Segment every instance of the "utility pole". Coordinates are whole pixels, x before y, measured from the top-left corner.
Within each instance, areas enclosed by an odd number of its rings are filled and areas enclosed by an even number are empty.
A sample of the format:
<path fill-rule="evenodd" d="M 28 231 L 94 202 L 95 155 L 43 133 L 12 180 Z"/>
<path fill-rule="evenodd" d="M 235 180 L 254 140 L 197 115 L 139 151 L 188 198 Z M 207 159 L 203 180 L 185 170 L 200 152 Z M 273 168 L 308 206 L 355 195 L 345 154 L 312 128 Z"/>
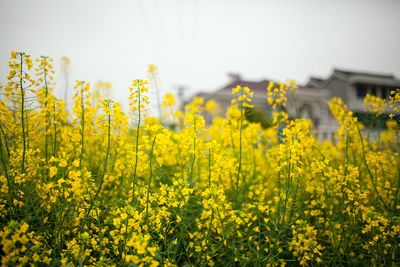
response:
<path fill-rule="evenodd" d="M 65 108 L 68 114 L 69 109 L 68 106 L 68 102 L 69 94 L 68 96 L 69 88 L 69 82 L 70 66 L 71 62 L 69 58 L 65 56 L 61 58 L 61 70 L 63 74 L 65 88 L 64 86 L 64 96 Z"/>
<path fill-rule="evenodd" d="M 177 86 L 177 93 L 179 104 L 179 106 L 180 104 L 179 109 L 181 109 L 183 113 L 184 112 L 185 102 L 185 91 L 189 90 L 188 89 L 185 85 L 181 85 Z"/>

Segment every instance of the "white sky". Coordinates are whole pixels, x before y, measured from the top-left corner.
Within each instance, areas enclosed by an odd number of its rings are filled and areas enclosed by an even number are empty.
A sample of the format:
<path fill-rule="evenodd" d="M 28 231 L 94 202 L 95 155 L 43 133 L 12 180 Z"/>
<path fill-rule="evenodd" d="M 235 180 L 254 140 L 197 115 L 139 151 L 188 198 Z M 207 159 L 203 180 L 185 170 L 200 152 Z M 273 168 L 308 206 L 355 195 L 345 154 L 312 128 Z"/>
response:
<path fill-rule="evenodd" d="M 68 56 L 72 62 L 72 78 L 90 81 L 104 80 L 112 82 L 114 98 L 126 105 L 130 81 L 137 78 L 145 78 L 147 64 L 154 63 L 159 66 L 162 92 L 170 91 L 182 84 L 189 87 L 188 95 L 203 90 L 211 92 L 227 82 L 226 72 L 237 72 L 249 79 L 271 78 L 276 79 L 294 78 L 299 82 L 305 82 L 310 75 L 326 77 L 334 67 L 376 72 L 393 73 L 400 78 L 400 1 L 396 0 L 335 0 L 276 1 L 268 0 L 125 0 L 0 0 L 0 81 L 4 82 L 8 71 L 7 63 L 10 50 L 25 51 L 34 57 L 46 55 L 58 60 L 63 56 Z M 55 65 L 59 72 L 59 61 Z"/>

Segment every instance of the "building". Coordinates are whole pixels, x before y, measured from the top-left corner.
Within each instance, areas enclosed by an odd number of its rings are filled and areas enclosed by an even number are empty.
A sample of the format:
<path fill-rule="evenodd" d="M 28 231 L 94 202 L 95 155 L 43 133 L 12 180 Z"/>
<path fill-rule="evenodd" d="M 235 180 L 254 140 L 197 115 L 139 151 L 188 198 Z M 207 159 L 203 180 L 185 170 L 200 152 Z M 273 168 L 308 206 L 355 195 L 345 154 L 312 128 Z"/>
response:
<path fill-rule="evenodd" d="M 363 99 L 368 93 L 388 100 L 391 91 L 400 87 L 400 80 L 393 75 L 364 72 L 349 71 L 338 69 L 334 69 L 331 75 L 327 79 L 311 77 L 305 85 L 300 85 L 297 94 L 288 95 L 287 110 L 289 116 L 294 117 L 311 119 L 313 123 L 318 139 L 323 140 L 325 139 L 332 140 L 337 129 L 338 125 L 330 113 L 327 103 L 331 98 L 336 97 L 341 98 L 360 120 L 364 122 L 368 119 L 369 115 L 365 110 Z M 256 110 L 264 112 L 268 116 L 271 111 L 266 101 L 266 88 L 271 80 L 251 81 L 244 80 L 239 75 L 229 74 L 230 80 L 226 85 L 212 93 L 201 93 L 197 95 L 206 99 L 212 99 L 216 100 L 224 111 L 229 107 L 232 98 L 231 89 L 238 85 L 249 87 L 254 93 L 253 102 Z M 388 116 L 384 114 L 380 119 L 381 121 L 371 131 L 376 134 L 379 130 L 385 126 L 385 118 Z M 389 108 L 386 113 L 390 113 Z"/>

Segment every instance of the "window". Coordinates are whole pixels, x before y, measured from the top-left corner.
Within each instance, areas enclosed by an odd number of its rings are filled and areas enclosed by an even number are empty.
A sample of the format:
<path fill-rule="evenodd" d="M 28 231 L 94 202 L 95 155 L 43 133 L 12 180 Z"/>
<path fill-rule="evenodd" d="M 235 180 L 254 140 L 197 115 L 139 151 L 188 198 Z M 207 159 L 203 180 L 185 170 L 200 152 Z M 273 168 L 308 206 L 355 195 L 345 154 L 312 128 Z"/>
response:
<path fill-rule="evenodd" d="M 355 117 L 357 117 L 359 122 L 360 122 L 368 129 L 385 129 L 386 127 L 386 123 L 389 118 L 389 114 L 384 113 L 377 117 L 376 116 L 375 114 L 364 112 L 354 112 Z"/>
<path fill-rule="evenodd" d="M 382 87 L 382 93 L 381 97 L 384 99 L 387 99 L 390 92 L 389 93 L 389 88 L 385 87 Z"/>
<path fill-rule="evenodd" d="M 375 86 L 371 88 L 371 93 L 372 95 L 377 96 L 377 89 Z"/>
<path fill-rule="evenodd" d="M 313 117 L 313 112 L 312 107 L 308 104 L 304 104 L 304 105 L 300 107 L 299 112 L 299 116 L 300 118 L 311 119 L 312 121 Z"/>
<path fill-rule="evenodd" d="M 356 87 L 357 93 L 357 97 L 360 98 L 364 98 L 366 96 L 367 92 L 367 86 L 362 84 L 358 84 Z"/>
<path fill-rule="evenodd" d="M 388 93 L 386 94 L 390 95 L 392 91 L 396 91 L 398 89 L 396 88 L 400 88 L 398 87 L 388 87 L 387 91 L 388 89 Z"/>

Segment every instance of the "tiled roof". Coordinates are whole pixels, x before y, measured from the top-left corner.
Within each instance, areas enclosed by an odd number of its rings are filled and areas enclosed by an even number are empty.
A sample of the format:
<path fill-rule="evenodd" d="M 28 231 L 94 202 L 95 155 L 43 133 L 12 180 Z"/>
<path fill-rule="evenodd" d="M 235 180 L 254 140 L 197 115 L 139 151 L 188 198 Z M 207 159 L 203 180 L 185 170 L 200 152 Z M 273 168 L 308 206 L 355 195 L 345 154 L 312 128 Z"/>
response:
<path fill-rule="evenodd" d="M 345 76 L 349 78 L 352 76 L 361 76 L 381 78 L 391 79 L 395 79 L 395 76 L 392 74 L 376 73 L 370 72 L 356 71 L 352 71 L 340 69 L 334 69 L 333 74 L 337 74 Z"/>
<path fill-rule="evenodd" d="M 388 84 L 395 83 L 399 82 L 393 74 L 386 74 L 369 72 L 357 71 L 352 71 L 340 69 L 335 68 L 332 73 L 327 79 L 311 76 L 308 81 L 308 82 L 303 85 L 300 85 L 299 88 L 315 88 L 317 89 L 324 88 L 327 84 L 332 78 L 339 77 L 346 80 L 350 82 L 354 80 L 371 80 L 377 82 L 384 82 Z M 229 74 L 230 78 L 231 78 L 230 82 L 217 91 L 225 91 L 230 90 L 235 87 L 239 85 L 243 87 L 248 87 L 254 91 L 264 91 L 268 86 L 271 80 L 264 79 L 259 81 L 255 81 L 243 80 L 241 76 L 237 74 Z"/>
<path fill-rule="evenodd" d="M 315 88 L 319 88 L 322 87 L 323 83 L 327 80 L 324 79 L 311 76 L 309 80 L 306 84 L 307 87 Z"/>
<path fill-rule="evenodd" d="M 260 90 L 265 91 L 269 84 L 270 80 L 253 81 L 236 80 L 232 81 L 218 91 L 225 90 L 229 90 L 237 86 L 248 87 L 253 91 L 258 91 Z"/>

